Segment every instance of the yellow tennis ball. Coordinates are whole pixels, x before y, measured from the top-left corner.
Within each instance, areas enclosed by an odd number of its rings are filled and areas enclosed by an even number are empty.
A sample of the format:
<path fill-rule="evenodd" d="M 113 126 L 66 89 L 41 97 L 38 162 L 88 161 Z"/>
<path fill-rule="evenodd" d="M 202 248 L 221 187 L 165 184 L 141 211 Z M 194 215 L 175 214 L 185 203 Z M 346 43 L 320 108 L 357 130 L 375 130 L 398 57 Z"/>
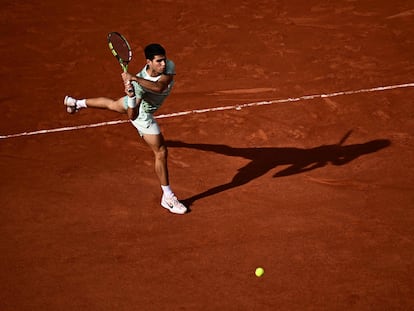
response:
<path fill-rule="evenodd" d="M 258 267 L 257 269 L 256 267 L 255 274 L 258 278 L 259 277 L 263 276 L 264 272 L 264 269 L 262 267 Z"/>

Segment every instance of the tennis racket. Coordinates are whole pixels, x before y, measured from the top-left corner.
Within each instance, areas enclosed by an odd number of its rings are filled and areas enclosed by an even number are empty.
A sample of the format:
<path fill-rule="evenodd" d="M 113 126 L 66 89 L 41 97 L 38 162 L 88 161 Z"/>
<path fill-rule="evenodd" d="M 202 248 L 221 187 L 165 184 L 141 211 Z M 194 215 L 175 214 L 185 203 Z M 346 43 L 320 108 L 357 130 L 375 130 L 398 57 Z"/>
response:
<path fill-rule="evenodd" d="M 124 72 L 126 72 L 128 68 L 128 65 L 132 58 L 132 51 L 128 42 L 124 36 L 117 32 L 113 32 L 109 33 L 107 38 L 109 47 L 113 55 L 116 57 L 120 64 Z"/>
<path fill-rule="evenodd" d="M 130 46 L 128 42 L 124 36 L 117 32 L 112 32 L 107 35 L 108 43 L 109 47 L 113 55 L 116 57 L 120 64 L 123 71 L 127 73 L 128 67 L 128 65 L 132 58 L 132 51 Z M 130 87 L 127 91 L 131 92 L 134 90 Z"/>

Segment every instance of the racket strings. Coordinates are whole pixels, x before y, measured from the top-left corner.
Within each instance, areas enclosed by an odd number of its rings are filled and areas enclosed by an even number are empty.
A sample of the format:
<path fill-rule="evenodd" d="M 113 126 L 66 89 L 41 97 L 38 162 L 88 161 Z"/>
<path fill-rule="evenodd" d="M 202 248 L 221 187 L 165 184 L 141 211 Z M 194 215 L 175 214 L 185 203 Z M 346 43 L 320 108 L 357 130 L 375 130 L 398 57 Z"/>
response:
<path fill-rule="evenodd" d="M 123 37 L 116 33 L 112 33 L 108 38 L 109 44 L 110 47 L 114 56 L 117 56 L 125 62 L 129 62 L 131 60 L 132 56 L 132 52 L 129 45 Z"/>

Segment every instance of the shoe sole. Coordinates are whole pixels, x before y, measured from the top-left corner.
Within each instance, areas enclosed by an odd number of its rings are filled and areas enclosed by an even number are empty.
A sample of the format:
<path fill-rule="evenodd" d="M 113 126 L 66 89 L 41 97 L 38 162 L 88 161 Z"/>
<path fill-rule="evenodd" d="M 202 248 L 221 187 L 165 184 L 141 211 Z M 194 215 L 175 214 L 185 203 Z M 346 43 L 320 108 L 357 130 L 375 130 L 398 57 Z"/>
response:
<path fill-rule="evenodd" d="M 69 96 L 65 96 L 64 100 L 64 104 L 66 107 L 68 113 L 73 114 L 77 111 L 76 107 L 76 103 L 75 106 L 69 106 L 67 103 L 67 99 L 68 101 Z"/>

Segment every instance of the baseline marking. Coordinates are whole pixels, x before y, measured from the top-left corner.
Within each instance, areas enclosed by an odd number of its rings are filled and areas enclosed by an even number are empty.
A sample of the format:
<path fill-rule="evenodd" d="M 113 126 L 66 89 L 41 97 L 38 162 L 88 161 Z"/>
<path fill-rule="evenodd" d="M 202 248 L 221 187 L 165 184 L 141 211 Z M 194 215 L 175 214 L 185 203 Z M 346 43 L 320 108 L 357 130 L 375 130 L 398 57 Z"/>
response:
<path fill-rule="evenodd" d="M 227 106 L 191 110 L 166 114 L 162 114 L 154 117 L 157 119 L 177 117 L 192 114 L 197 114 L 209 112 L 229 110 L 234 110 L 232 109 L 240 110 L 244 108 L 281 103 L 295 102 L 305 100 L 310 100 L 318 98 L 324 98 L 355 94 L 391 90 L 401 88 L 414 87 L 414 81 L 413 83 L 409 83 L 394 85 L 369 88 L 357 90 L 343 91 L 326 94 L 305 95 L 300 97 L 264 101 Z M 129 120 L 113 120 L 115 121 L 110 121 L 92 124 L 74 126 L 51 129 L 47 129 L 6 135 L 0 135 L 0 139 L 5 139 L 24 136 L 28 136 L 51 133 L 66 131 L 78 130 L 88 128 L 100 127 L 110 125 L 114 125 L 129 122 Z"/>

